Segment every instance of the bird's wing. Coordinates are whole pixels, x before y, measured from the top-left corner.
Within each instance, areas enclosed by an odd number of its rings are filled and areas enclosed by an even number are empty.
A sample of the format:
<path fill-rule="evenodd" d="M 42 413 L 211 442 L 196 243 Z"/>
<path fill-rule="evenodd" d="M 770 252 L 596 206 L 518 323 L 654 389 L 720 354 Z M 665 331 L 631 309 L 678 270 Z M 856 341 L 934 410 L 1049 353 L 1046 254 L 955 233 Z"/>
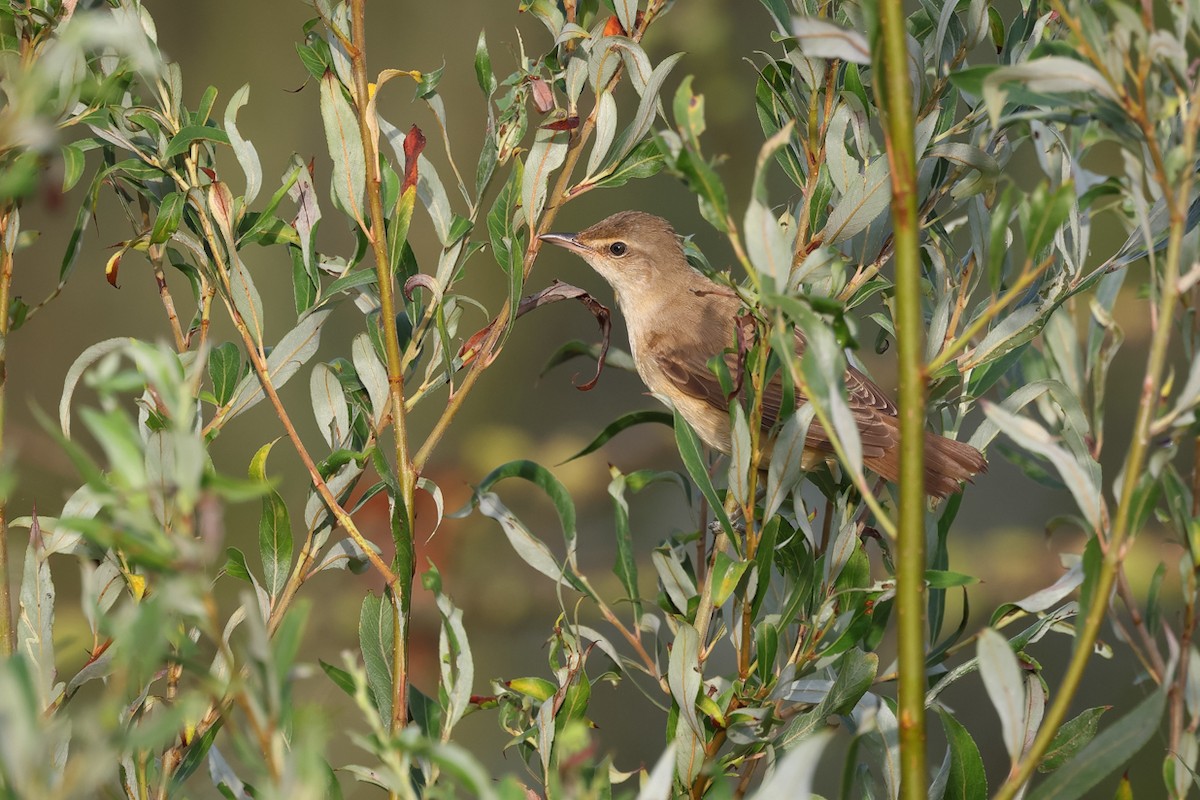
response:
<path fill-rule="evenodd" d="M 849 409 L 858 427 L 865 457 L 878 457 L 898 444 L 898 429 L 892 420 L 886 418 L 897 416 L 897 409 L 883 391 L 860 371 L 850 366 L 844 375 Z M 708 367 L 706 358 L 701 358 L 696 348 L 680 348 L 657 353 L 654 358 L 661 373 L 684 394 L 703 401 L 723 412 L 728 412 L 728 401 L 716 376 Z M 764 431 L 773 427 L 779 419 L 783 395 L 782 383 L 777 376 L 764 389 L 762 396 L 762 427 Z M 818 421 L 814 420 L 809 427 L 806 439 L 807 447 L 833 452 L 831 439 Z M 725 353 L 725 360 L 732 374 L 737 370 L 736 353 Z M 796 338 L 796 354 L 803 355 L 804 339 L 798 331 Z M 798 388 L 795 393 L 797 406 L 807 403 L 807 399 Z"/>

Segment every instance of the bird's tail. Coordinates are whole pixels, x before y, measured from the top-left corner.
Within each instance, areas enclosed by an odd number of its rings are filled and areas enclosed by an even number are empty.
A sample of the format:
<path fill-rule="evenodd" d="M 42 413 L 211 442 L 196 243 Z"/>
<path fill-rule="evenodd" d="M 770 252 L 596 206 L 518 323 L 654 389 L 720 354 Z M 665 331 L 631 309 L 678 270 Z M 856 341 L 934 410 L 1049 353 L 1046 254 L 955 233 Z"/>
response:
<path fill-rule="evenodd" d="M 969 445 L 926 431 L 925 438 L 925 490 L 927 494 L 942 499 L 957 491 L 962 482 L 971 480 L 973 476 L 987 470 L 987 463 L 981 452 Z M 897 482 L 899 475 L 899 446 L 888 450 L 880 456 L 864 459 L 865 466 L 890 481 Z"/>

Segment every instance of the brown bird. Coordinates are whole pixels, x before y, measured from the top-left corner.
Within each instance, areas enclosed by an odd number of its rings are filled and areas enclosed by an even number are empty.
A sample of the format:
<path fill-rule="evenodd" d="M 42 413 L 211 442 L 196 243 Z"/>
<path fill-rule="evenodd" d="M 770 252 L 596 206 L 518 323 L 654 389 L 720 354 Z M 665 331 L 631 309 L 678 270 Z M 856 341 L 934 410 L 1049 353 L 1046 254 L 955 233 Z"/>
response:
<path fill-rule="evenodd" d="M 708 446 L 725 453 L 730 452 L 729 401 L 707 362 L 734 344 L 735 318 L 743 303 L 734 293 L 703 275 L 688 264 L 679 238 L 666 220 L 642 211 L 619 212 L 576 234 L 550 233 L 539 238 L 577 253 L 612 286 L 627 323 L 632 356 L 640 377 L 654 394 L 669 401 Z M 860 371 L 850 366 L 844 374 L 850 410 L 859 430 L 865 467 L 889 480 L 898 480 L 899 411 L 885 393 Z M 925 490 L 940 499 L 958 490 L 960 483 L 987 469 L 983 454 L 969 445 L 927 432 L 925 436 Z M 814 419 L 805 439 L 805 468 L 835 457 L 827 432 Z M 769 431 L 778 420 L 783 391 L 778 377 L 762 391 L 762 430 Z M 803 331 L 795 330 L 795 353 L 802 356 L 806 345 Z M 736 369 L 736 355 L 726 354 L 731 371 Z M 797 405 L 808 401 L 797 391 Z"/>

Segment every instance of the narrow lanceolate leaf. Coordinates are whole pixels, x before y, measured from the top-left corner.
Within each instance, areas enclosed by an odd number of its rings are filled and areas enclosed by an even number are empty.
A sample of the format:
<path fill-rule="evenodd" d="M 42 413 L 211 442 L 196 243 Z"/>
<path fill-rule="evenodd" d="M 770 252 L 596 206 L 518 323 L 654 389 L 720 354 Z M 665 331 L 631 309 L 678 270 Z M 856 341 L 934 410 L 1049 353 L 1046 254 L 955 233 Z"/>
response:
<path fill-rule="evenodd" d="M 651 410 L 642 410 L 628 413 L 618 418 L 608 425 L 584 448 L 560 463 L 564 464 L 582 457 L 596 451 L 616 435 L 629 428 L 646 423 L 657 423 L 669 426 L 673 424 L 673 416 L 667 412 Z"/>
<path fill-rule="evenodd" d="M 603 163 L 615 136 L 617 121 L 617 107 L 612 92 L 605 91 L 597 102 L 595 137 L 587 166 L 587 175 L 592 175 L 600 168 Z"/>
<path fill-rule="evenodd" d="M 705 732 L 696 710 L 696 700 L 701 687 L 702 679 L 700 668 L 699 653 L 700 643 L 697 631 L 689 625 L 683 624 L 679 628 L 672 646 L 668 668 L 668 684 L 673 699 L 679 709 L 680 721 L 685 724 L 696 734 L 702 737 Z"/>
<path fill-rule="evenodd" d="M 483 493 L 479 498 L 478 502 L 481 513 L 497 521 L 501 526 L 515 552 L 530 566 L 539 572 L 556 581 L 564 581 L 563 569 L 548 547 L 538 539 L 503 505 L 494 493 Z"/>
<path fill-rule="evenodd" d="M 731 409 L 732 417 L 731 444 L 728 485 L 734 496 L 740 504 L 745 505 L 749 503 L 750 484 L 749 477 L 751 458 L 751 435 L 745 412 L 739 403 L 734 403 Z"/>
<path fill-rule="evenodd" d="M 481 31 L 476 47 L 475 66 L 477 80 L 481 89 L 489 99 L 497 87 L 497 81 L 492 68 L 489 52 L 487 46 L 485 32 Z"/>
<path fill-rule="evenodd" d="M 675 748 L 673 744 L 668 746 L 660 757 L 642 785 L 637 796 L 636 800 L 669 800 L 672 796 L 675 761 Z"/>
<path fill-rule="evenodd" d="M 1128 762 L 1158 731 L 1166 704 L 1166 693 L 1160 689 L 1152 693 L 1119 721 L 1108 727 L 1070 761 L 1058 769 L 1029 795 L 1029 800 L 1072 800 L 1089 795 L 1090 790 L 1098 783 Z"/>
<path fill-rule="evenodd" d="M 326 364 L 319 364 L 314 368 L 310 381 L 310 391 L 313 410 L 319 428 L 328 445 L 332 448 L 341 448 L 348 439 L 350 427 L 350 419 L 348 403 L 337 375 Z"/>
<path fill-rule="evenodd" d="M 1003 740 L 1010 758 L 1015 761 L 1021 754 L 1024 736 L 1024 720 L 1026 704 L 1025 689 L 1020 667 L 1008 641 L 994 629 L 988 628 L 981 633 L 978 642 L 979 669 L 988 695 L 1000 718 Z"/>
<path fill-rule="evenodd" d="M 229 139 L 225 132 L 218 128 L 205 126 L 188 126 L 181 129 L 170 141 L 164 154 L 165 158 L 169 160 L 184 153 L 196 142 L 206 140 L 229 145 Z"/>
<path fill-rule="evenodd" d="M 265 325 L 263 307 L 261 297 L 244 263 L 234 250 L 230 254 L 231 261 L 229 275 L 231 299 L 236 310 L 248 329 L 255 344 L 262 346 Z"/>
<path fill-rule="evenodd" d="M 389 387 L 386 369 L 371 344 L 369 335 L 364 333 L 356 336 L 352 344 L 352 359 L 357 373 L 366 390 L 371 403 L 373 419 L 378 423 L 383 417 L 389 397 Z"/>
<path fill-rule="evenodd" d="M 677 447 L 689 474 L 709 504 L 714 514 L 728 535 L 733 539 L 733 532 L 731 523 L 711 481 L 704 461 L 701 443 L 698 436 L 681 415 L 676 410 L 674 424 Z"/>
<path fill-rule="evenodd" d="M 978 747 L 965 727 L 955 719 L 951 713 L 939 707 L 937 711 L 942 720 L 949 748 L 949 770 L 942 800 L 973 800 L 987 796 L 987 782 L 983 762 Z"/>
<path fill-rule="evenodd" d="M 272 490 L 263 500 L 259 526 L 259 543 L 264 572 L 264 587 L 272 599 L 276 598 L 285 585 L 290 571 L 293 549 L 293 541 L 288 510 L 281 496 Z M 262 446 L 252 459 L 248 472 L 249 478 L 260 483 L 266 483 L 266 461 L 274 441 Z"/>
<path fill-rule="evenodd" d="M 566 137 L 554 131 L 543 128 L 538 131 L 525 163 L 521 189 L 521 197 L 526 223 L 531 229 L 535 227 L 548 198 L 549 188 L 553 173 L 564 161 L 568 146 Z"/>
<path fill-rule="evenodd" d="M 315 353 L 319 345 L 321 328 L 331 312 L 330 308 L 322 308 L 308 314 L 300 320 L 296 327 L 282 338 L 266 358 L 267 373 L 272 384 L 277 389 L 284 385 Z M 251 371 L 240 383 L 229 405 L 228 419 L 239 414 L 261 401 L 265 396 L 256 374 Z"/>
<path fill-rule="evenodd" d="M 246 177 L 245 205 L 249 206 L 258 195 L 262 184 L 262 166 L 255 146 L 241 136 L 236 126 L 237 112 L 249 101 L 249 84 L 242 86 L 232 97 L 224 115 L 224 127 L 236 157 Z"/>
<path fill-rule="evenodd" d="M 814 415 L 814 409 L 811 404 L 806 403 L 793 414 L 784 425 L 774 444 L 768 472 L 767 488 L 764 500 L 765 508 L 764 519 L 769 519 L 778 511 L 787 495 L 799 482 L 803 468 L 804 446 L 809 426 Z"/>
<path fill-rule="evenodd" d="M 749 796 L 750 800 L 770 800 L 783 797 L 808 798 L 812 796 L 812 784 L 825 747 L 833 736 L 833 731 L 821 731 L 800 742 L 785 752 L 772 771 L 767 775 L 762 784 L 753 794 Z"/>
<path fill-rule="evenodd" d="M 638 583 L 638 573 L 629 521 L 629 509 L 625 494 L 627 487 L 627 477 L 614 467 L 609 466 L 612 479 L 608 488 L 608 492 L 613 501 L 617 544 L 617 555 L 613 570 L 626 592 L 626 596 L 633 604 L 635 620 L 640 620 L 642 612 Z"/>
<path fill-rule="evenodd" d="M 636 21 L 638 4 L 638 0 L 615 0 L 613 4 L 619 22 L 623 31 L 628 35 L 632 35 L 636 25 Z"/>
<path fill-rule="evenodd" d="M 1051 94 L 1074 93 L 1100 96 L 1110 100 L 1117 100 L 1111 85 L 1097 70 L 1080 60 L 1064 56 L 1050 56 L 1030 60 L 1020 64 L 995 70 L 983 80 L 983 95 L 992 124 L 997 124 L 1007 98 L 1006 83 L 1020 83 L 1033 92 Z"/>
<path fill-rule="evenodd" d="M 1063 765 L 1085 746 L 1093 740 L 1096 734 L 1100 718 L 1112 706 L 1101 706 L 1085 710 L 1073 719 L 1063 724 L 1057 733 L 1038 768 L 1038 772 L 1052 772 Z"/>
<path fill-rule="evenodd" d="M 26 657 L 37 682 L 39 708 L 46 708 L 51 701 L 56 673 L 54 657 L 53 634 L 55 591 L 48 560 L 45 556 L 40 526 L 35 515 L 30 526 L 30 540 L 26 552 L 19 599 L 19 618 L 17 628 L 17 649 Z"/>
<path fill-rule="evenodd" d="M 665 81 L 673 67 L 682 57 L 684 53 L 676 53 L 664 59 L 654 69 L 649 78 L 633 120 L 623 133 L 614 148 L 610 163 L 619 162 L 635 148 L 650 131 L 653 126 L 660 102 L 659 94 Z"/>
<path fill-rule="evenodd" d="M 439 651 L 441 667 L 441 687 L 447 702 L 441 730 L 443 741 L 449 740 L 453 728 L 466 712 L 469 706 L 474 677 L 473 658 L 462 619 L 462 610 L 454 606 L 445 595 L 438 593 L 436 598 L 437 606 L 442 618 L 442 630 L 439 639 Z"/>
<path fill-rule="evenodd" d="M 839 59 L 846 62 L 867 65 L 871 63 L 870 49 L 866 39 L 861 33 L 838 26 L 815 17 L 798 16 L 793 18 L 793 28 L 800 51 L 809 58 Z"/>
<path fill-rule="evenodd" d="M 1001 406 L 984 401 L 982 405 L 989 419 L 1023 449 L 1042 455 L 1051 462 L 1070 491 L 1084 517 L 1094 530 L 1100 530 L 1102 501 L 1099 487 L 1093 478 L 1093 472 L 1074 455 L 1057 443 L 1054 439 L 1041 425 L 1029 418 L 1012 413 Z"/>
<path fill-rule="evenodd" d="M 163 198 L 151 232 L 150 239 L 150 244 L 161 244 L 169 240 L 179 228 L 186 202 L 183 194 L 179 192 L 172 192 Z"/>
<path fill-rule="evenodd" d="M 363 226 L 363 203 L 366 165 L 356 115 L 340 84 L 333 73 L 327 73 L 321 82 L 320 104 L 328 148 L 333 162 L 332 195 L 336 206 Z"/>
<path fill-rule="evenodd" d="M 64 386 L 59 405 L 59 420 L 63 435 L 69 439 L 71 435 L 71 421 L 70 406 L 74 390 L 86 370 L 93 364 L 108 354 L 127 347 L 132 341 L 129 337 L 119 337 L 101 341 L 85 349 L 76 359 L 69 369 L 64 380 Z"/>
<path fill-rule="evenodd" d="M 236 384 L 241 376 L 242 366 L 240 350 L 233 342 L 226 342 L 212 349 L 208 358 L 208 370 L 213 389 L 213 394 L 219 406 L 226 404 L 233 395 Z"/>
<path fill-rule="evenodd" d="M 371 695 L 381 719 L 386 722 L 392 719 L 392 653 L 394 624 L 392 604 L 386 599 L 369 593 L 364 599 L 360 612 L 359 629 L 359 642 Z"/>

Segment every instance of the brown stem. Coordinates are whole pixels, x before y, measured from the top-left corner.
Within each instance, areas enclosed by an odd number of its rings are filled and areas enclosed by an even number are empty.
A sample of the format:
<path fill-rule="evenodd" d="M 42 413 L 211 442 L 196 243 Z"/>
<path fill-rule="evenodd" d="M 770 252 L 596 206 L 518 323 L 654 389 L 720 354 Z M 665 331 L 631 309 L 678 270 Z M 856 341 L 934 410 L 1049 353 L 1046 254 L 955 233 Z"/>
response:
<path fill-rule="evenodd" d="M 366 60 L 365 0 L 351 0 L 352 69 L 355 85 L 355 100 L 361 139 L 367 167 L 366 193 L 370 226 L 366 234 L 371 242 L 375 260 L 394 433 L 396 467 L 405 524 L 401 535 L 408 538 L 406 542 L 396 541 L 397 565 L 411 560 L 400 556 L 402 551 L 411 552 L 414 517 L 413 503 L 416 472 L 410 458 L 405 403 L 402 359 L 395 317 L 394 281 L 388 256 L 376 142 L 371 132 L 369 93 Z M 392 729 L 397 731 L 407 723 L 408 678 L 407 673 L 407 635 L 412 586 L 411 562 L 405 572 L 389 581 L 395 615 L 393 650 L 393 710 Z"/>
<path fill-rule="evenodd" d="M 4 244 L 11 221 L 12 208 L 8 207 L 0 215 L 0 454 L 3 454 L 3 439 L 7 400 L 6 392 L 7 372 L 7 338 L 9 331 L 9 317 L 10 294 L 14 264 L 13 255 Z M 0 497 L 0 655 L 9 656 L 16 650 L 9 576 L 8 531 L 6 521 L 6 500 Z"/>
<path fill-rule="evenodd" d="M 161 301 L 166 312 L 178 352 L 182 353 L 188 349 L 188 341 L 182 329 L 173 299 L 168 287 L 162 265 L 163 247 L 159 245 L 150 247 L 149 255 L 156 283 Z"/>

